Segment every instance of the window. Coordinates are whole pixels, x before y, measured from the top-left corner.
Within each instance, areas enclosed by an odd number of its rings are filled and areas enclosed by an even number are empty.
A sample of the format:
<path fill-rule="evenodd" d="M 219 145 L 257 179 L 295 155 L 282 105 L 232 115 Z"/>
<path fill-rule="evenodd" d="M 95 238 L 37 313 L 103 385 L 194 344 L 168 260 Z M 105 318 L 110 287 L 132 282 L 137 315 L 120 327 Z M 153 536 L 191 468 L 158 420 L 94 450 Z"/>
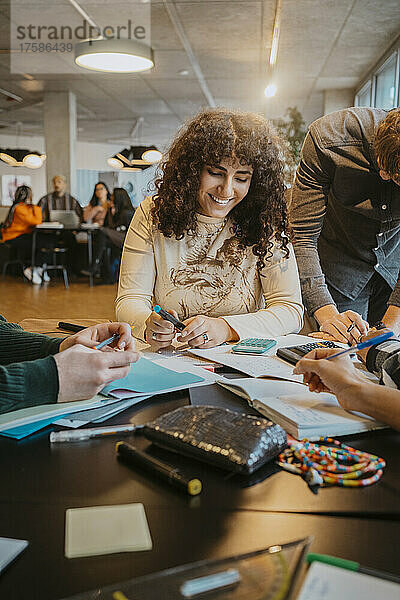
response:
<path fill-rule="evenodd" d="M 362 87 L 358 88 L 355 98 L 355 106 L 369 106 L 378 108 L 389 109 L 393 108 L 399 105 L 400 101 L 399 85 L 400 73 L 400 48 L 398 48 L 384 61 L 382 60 L 378 68 L 372 73 L 367 81 L 364 80 Z"/>
<path fill-rule="evenodd" d="M 383 65 L 376 75 L 375 96 L 374 106 L 378 108 L 389 109 L 395 107 L 396 97 L 396 52 Z"/>
<path fill-rule="evenodd" d="M 368 107 L 371 106 L 371 92 L 372 88 L 371 81 L 368 81 L 366 85 L 360 90 L 356 97 L 356 106 L 364 107 Z"/>

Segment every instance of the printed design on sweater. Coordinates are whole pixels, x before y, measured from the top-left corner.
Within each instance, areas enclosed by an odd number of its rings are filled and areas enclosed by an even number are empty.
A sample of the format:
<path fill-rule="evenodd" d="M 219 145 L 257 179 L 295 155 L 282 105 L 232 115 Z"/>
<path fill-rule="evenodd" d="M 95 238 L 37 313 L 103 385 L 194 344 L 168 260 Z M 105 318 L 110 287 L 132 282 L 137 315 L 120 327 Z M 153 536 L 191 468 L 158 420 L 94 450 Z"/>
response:
<path fill-rule="evenodd" d="M 254 263 L 250 265 L 246 264 L 247 252 L 252 250 L 241 248 L 238 239 L 234 237 L 227 238 L 219 248 L 215 248 L 214 239 L 206 235 L 202 237 L 194 236 L 187 236 L 187 252 L 185 257 L 181 259 L 177 267 L 169 269 L 170 282 L 174 287 L 166 295 L 179 292 L 180 318 L 184 319 L 194 314 L 203 314 L 214 315 L 223 314 L 225 301 L 228 296 L 236 296 L 237 314 L 253 312 L 259 304 L 255 291 L 259 288 L 257 271 Z M 193 307 L 193 296 L 198 298 L 198 307 Z M 190 303 L 186 300 L 186 293 L 190 298 Z M 192 310 L 187 310 L 189 303 Z"/>

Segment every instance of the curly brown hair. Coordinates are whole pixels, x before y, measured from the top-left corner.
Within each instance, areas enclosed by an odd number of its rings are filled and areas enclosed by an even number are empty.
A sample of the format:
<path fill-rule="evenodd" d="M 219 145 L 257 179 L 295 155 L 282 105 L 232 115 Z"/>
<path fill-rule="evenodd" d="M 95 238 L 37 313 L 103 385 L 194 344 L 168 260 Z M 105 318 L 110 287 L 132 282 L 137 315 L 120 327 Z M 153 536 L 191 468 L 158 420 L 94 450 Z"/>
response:
<path fill-rule="evenodd" d="M 288 228 L 284 181 L 281 142 L 271 124 L 260 115 L 223 108 L 204 110 L 184 125 L 173 140 L 161 166 L 161 176 L 155 180 L 156 191 L 151 212 L 153 222 L 166 238 L 174 235 L 177 240 L 182 239 L 187 232 L 195 233 L 197 227 L 198 197 L 201 171 L 204 165 L 217 165 L 225 158 L 235 158 L 241 163 L 253 166 L 253 173 L 249 190 L 243 200 L 233 208 L 229 215 L 233 222 L 231 231 L 238 239 L 242 248 L 251 247 L 254 255 L 258 257 L 257 268 L 261 270 L 265 265 L 265 258 L 272 255 L 273 239 L 274 235 L 279 247 L 283 249 L 285 257 L 289 257 L 288 238 L 284 234 Z"/>
<path fill-rule="evenodd" d="M 383 121 L 381 121 L 377 129 L 375 137 L 374 146 L 378 164 L 380 168 L 387 172 L 391 177 L 397 181 L 400 177 L 400 107 L 390 111 Z"/>

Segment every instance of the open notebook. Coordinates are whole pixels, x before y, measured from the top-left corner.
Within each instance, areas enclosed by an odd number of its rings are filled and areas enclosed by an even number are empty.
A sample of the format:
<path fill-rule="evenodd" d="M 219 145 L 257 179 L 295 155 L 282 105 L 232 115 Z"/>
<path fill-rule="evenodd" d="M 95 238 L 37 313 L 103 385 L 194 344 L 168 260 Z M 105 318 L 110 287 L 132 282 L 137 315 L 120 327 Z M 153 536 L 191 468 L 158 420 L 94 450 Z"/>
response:
<path fill-rule="evenodd" d="M 260 413 L 280 425 L 290 434 L 298 439 L 318 440 L 322 436 L 335 436 L 353 434 L 374 429 L 379 429 L 387 426 L 361 413 L 349 412 L 341 408 L 334 394 L 309 392 L 305 386 L 299 383 L 248 378 L 232 379 L 220 378 L 217 383 L 243 398 Z"/>

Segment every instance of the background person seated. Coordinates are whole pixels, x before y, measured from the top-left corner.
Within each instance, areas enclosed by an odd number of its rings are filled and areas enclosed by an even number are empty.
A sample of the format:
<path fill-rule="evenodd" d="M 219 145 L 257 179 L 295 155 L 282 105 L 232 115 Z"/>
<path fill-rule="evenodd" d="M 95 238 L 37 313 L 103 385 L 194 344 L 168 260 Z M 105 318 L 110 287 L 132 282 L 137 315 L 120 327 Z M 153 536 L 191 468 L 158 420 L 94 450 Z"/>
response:
<path fill-rule="evenodd" d="M 8 213 L 1 230 L 1 238 L 2 242 L 6 242 L 15 249 L 19 260 L 26 264 L 30 264 L 32 255 L 32 232 L 35 226 L 42 222 L 42 211 L 40 207 L 32 204 L 32 191 L 30 187 L 23 185 L 16 189 L 14 201 Z M 41 284 L 42 280 L 43 271 L 42 267 L 36 267 L 32 270 L 29 266 L 24 269 L 24 275 L 35 284 Z M 48 276 L 46 272 L 44 279 L 48 281 Z"/>
<path fill-rule="evenodd" d="M 104 227 L 95 233 L 92 271 L 95 275 L 101 272 L 102 276 L 102 283 L 109 284 L 114 283 L 117 277 L 112 272 L 111 266 L 115 260 L 120 258 L 122 249 L 127 231 L 135 211 L 128 194 L 124 188 L 114 188 L 111 198 L 111 205 L 108 209 L 104 219 Z"/>
<path fill-rule="evenodd" d="M 376 385 L 355 368 L 350 358 L 346 356 L 331 360 L 325 360 L 328 356 L 336 353 L 338 349 L 317 349 L 312 351 L 297 363 L 293 373 L 303 374 L 303 380 L 309 387 L 310 391 L 321 392 L 331 392 L 335 394 L 341 406 L 347 410 L 359 411 L 390 425 L 400 431 L 400 339 L 391 339 L 377 345 L 358 352 L 358 356 L 366 365 L 369 371 L 374 372 L 380 379 L 380 383 L 386 387 Z M 364 341 L 390 330 L 372 328 L 369 333 L 359 341 Z"/>
<path fill-rule="evenodd" d="M 99 181 L 95 186 L 92 197 L 88 205 L 83 210 L 83 220 L 88 223 L 97 223 L 99 226 L 103 226 L 107 211 L 111 204 L 111 195 L 107 186 L 106 183 Z"/>
<path fill-rule="evenodd" d="M 54 210 L 64 210 L 75 211 L 81 222 L 83 218 L 83 210 L 77 200 L 66 191 L 66 178 L 62 175 L 57 175 L 53 177 L 53 192 L 49 193 L 41 198 L 38 204 L 42 209 L 43 221 L 47 222 L 50 221 L 50 212 Z"/>
<path fill-rule="evenodd" d="M 43 404 L 73 401 L 89 399 L 99 392 L 105 385 L 128 374 L 131 363 L 138 360 L 130 327 L 125 323 L 106 323 L 89 327 L 76 334 L 64 339 L 51 338 L 45 335 L 25 332 L 19 325 L 8 322 L 0 315 L 0 414 L 10 411 Z M 92 347 L 116 333 L 120 333 L 120 339 L 113 345 L 125 352 L 111 352 L 109 346 L 102 351 L 94 350 Z"/>
<path fill-rule="evenodd" d="M 83 209 L 76 199 L 66 191 L 66 178 L 62 175 L 57 175 L 52 179 L 54 190 L 41 198 L 38 204 L 42 209 L 44 223 L 51 221 L 51 212 L 57 210 L 74 211 L 78 217 L 80 222 L 82 222 L 83 216 Z M 48 232 L 46 247 L 64 246 L 68 248 L 67 263 L 69 271 L 79 275 L 78 257 L 79 253 L 78 244 L 74 232 L 67 229 L 52 233 Z"/>

